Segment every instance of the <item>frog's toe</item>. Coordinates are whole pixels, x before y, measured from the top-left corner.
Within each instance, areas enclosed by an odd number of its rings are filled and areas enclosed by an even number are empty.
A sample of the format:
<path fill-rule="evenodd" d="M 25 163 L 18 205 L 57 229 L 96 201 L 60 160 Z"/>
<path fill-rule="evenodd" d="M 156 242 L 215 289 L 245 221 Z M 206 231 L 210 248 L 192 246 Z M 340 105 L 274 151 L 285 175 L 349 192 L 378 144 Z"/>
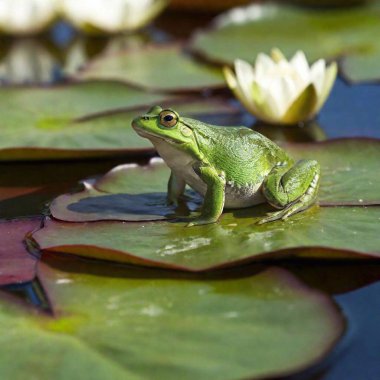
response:
<path fill-rule="evenodd" d="M 257 222 L 259 225 L 278 220 L 284 220 L 289 216 L 287 215 L 286 214 L 285 209 L 278 211 L 265 214 L 268 215 Z"/>

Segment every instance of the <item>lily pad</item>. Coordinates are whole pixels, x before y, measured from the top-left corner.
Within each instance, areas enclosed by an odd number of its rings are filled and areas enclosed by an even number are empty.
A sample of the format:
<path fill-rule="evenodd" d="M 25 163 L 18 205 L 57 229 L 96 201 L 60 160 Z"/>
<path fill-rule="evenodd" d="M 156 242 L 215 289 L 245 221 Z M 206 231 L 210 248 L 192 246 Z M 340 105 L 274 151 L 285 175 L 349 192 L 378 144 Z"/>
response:
<path fill-rule="evenodd" d="M 137 135 L 131 128 L 131 121 L 137 115 L 146 111 L 149 104 L 177 104 L 180 99 L 156 94 L 150 94 L 115 83 L 86 83 L 48 88 L 0 88 L 0 109 L 2 117 L 0 123 L 0 160 L 58 159 L 111 156 L 123 154 L 145 154 L 153 152 L 151 144 Z M 206 101 L 201 98 L 186 99 L 182 107 L 178 103 L 177 108 L 181 111 L 195 115 L 201 113 L 200 118 L 206 113 L 214 114 L 220 112 L 228 113 L 233 107 L 220 100 Z"/>
<path fill-rule="evenodd" d="M 115 220 L 133 221 L 144 220 L 157 220 L 187 215 L 198 208 L 202 201 L 194 192 L 188 193 L 188 202 L 180 205 L 177 209 L 166 205 L 166 195 L 167 183 L 170 173 L 169 169 L 161 159 L 153 159 L 149 165 L 145 166 L 130 164 L 118 166 L 93 183 L 87 182 L 83 191 L 73 194 L 60 195 L 52 204 L 50 208 L 53 217 L 60 220 L 77 222 L 84 221 Z M 320 206 L 344 205 L 349 206 L 380 205 L 380 178 L 375 175 L 380 161 L 380 141 L 365 139 L 343 139 L 311 144 L 287 144 L 285 148 L 295 159 L 309 158 L 318 160 L 322 167 L 322 175 L 319 202 Z"/>
<path fill-rule="evenodd" d="M 380 45 L 372 48 L 367 52 L 360 54 L 354 54 L 346 57 L 342 62 L 341 66 L 343 74 L 348 81 L 354 83 L 362 83 L 376 81 L 380 81 L 380 69 L 379 65 L 374 64 L 380 61 Z"/>
<path fill-rule="evenodd" d="M 0 321 L 2 328 L 2 344 L 0 348 L 0 371 L 4 379 L 21 379 L 30 378 L 31 374 L 40 380 L 49 380 L 55 378 L 67 378 L 89 380 L 105 380 L 118 379 L 139 380 L 126 369 L 122 369 L 115 365 L 105 356 L 100 355 L 91 348 L 71 336 L 53 332 L 42 326 L 47 326 L 53 319 L 31 307 L 26 307 L 13 297 L 3 293 L 0 299 Z"/>
<path fill-rule="evenodd" d="M 36 259 L 28 253 L 24 244 L 25 235 L 39 227 L 41 223 L 41 217 L 32 219 L 5 221 L 0 221 L 0 240 L 1 244 L 0 249 L 0 265 L 1 269 L 0 274 L 0 286 L 31 281 L 34 279 L 36 272 Z"/>
<path fill-rule="evenodd" d="M 350 206 L 361 205 L 380 205 L 380 180 L 379 176 L 373 174 L 378 170 L 380 159 L 380 140 L 361 138 L 345 138 L 320 142 L 313 144 L 293 144 L 284 146 L 296 160 L 304 158 L 315 159 L 321 164 L 321 185 L 319 195 L 319 206 L 342 205 Z"/>
<path fill-rule="evenodd" d="M 108 154 L 107 149 L 122 149 L 120 139 L 124 138 L 124 149 L 127 145 L 132 138 L 131 151 L 147 148 L 147 145 L 137 139 L 133 142 L 134 133 L 128 131 L 130 115 L 125 116 L 120 114 L 95 118 L 95 116 L 111 110 L 118 110 L 163 101 L 163 96 L 149 94 L 118 84 L 110 84 L 88 83 L 86 84 L 70 85 L 47 88 L 6 88 L 0 89 L 0 109 L 2 117 L 0 123 L 0 160 L 88 157 Z M 115 140 L 120 142 L 115 147 Z"/>
<path fill-rule="evenodd" d="M 272 376 L 286 375 L 300 370 L 318 361 L 331 349 L 343 332 L 344 321 L 335 304 L 325 295 L 306 287 L 287 271 L 273 268 L 253 275 L 249 274 L 242 278 L 228 277 L 210 279 L 176 278 L 161 272 L 91 263 L 47 255 L 39 266 L 39 279 L 49 295 L 55 317 L 29 321 L 27 334 L 34 334 L 33 339 L 22 339 L 26 347 L 19 359 L 31 366 L 46 345 L 50 333 L 53 346 L 65 348 L 64 344 L 71 344 L 79 355 L 74 368 L 80 368 L 83 362 L 88 371 L 83 371 L 81 378 L 88 379 L 106 367 L 114 370 L 103 379 L 115 379 L 115 370 L 121 371 L 118 378 L 161 379 L 222 379 L 249 378 L 255 379 Z M 56 377 L 51 371 L 47 378 L 43 369 L 50 369 L 53 360 L 57 373 L 66 370 L 66 362 L 61 360 L 55 361 L 55 351 L 44 353 L 44 360 L 39 362 L 40 379 Z M 0 363 L 19 371 L 27 371 L 28 367 L 19 363 L 16 369 L 1 355 Z M 98 357 L 99 361 L 88 370 L 86 357 L 90 359 Z M 13 323 L 25 323 L 21 316 L 13 316 Z M 47 338 L 41 346 L 38 338 Z"/>
<path fill-rule="evenodd" d="M 380 258 L 380 207 L 333 207 L 321 208 L 315 207 L 293 216 L 286 221 L 281 221 L 260 225 L 256 224 L 269 209 L 264 206 L 258 206 L 250 209 L 244 209 L 224 213 L 218 223 L 205 226 L 187 227 L 185 223 L 175 222 L 137 222 L 133 223 L 111 222 L 72 223 L 47 220 L 43 229 L 33 234 L 33 238 L 43 251 L 67 253 L 105 260 L 193 271 L 200 271 L 235 265 L 256 260 L 291 257 L 296 255 L 314 258 L 334 259 L 339 258 Z"/>
<path fill-rule="evenodd" d="M 231 64 L 236 57 L 252 62 L 259 52 L 269 52 L 274 47 L 280 48 L 287 56 L 291 56 L 298 50 L 303 50 L 311 61 L 321 58 L 334 59 L 342 56 L 347 57 L 347 64 L 343 65 L 345 77 L 352 81 L 371 80 L 376 80 L 380 78 L 380 72 L 377 64 L 380 48 L 379 40 L 372 37 L 380 34 L 380 6 L 375 2 L 366 6 L 341 9 L 302 9 L 288 6 L 274 5 L 254 5 L 244 9 L 234 10 L 219 17 L 211 28 L 199 32 L 194 35 L 190 48 L 210 61 Z"/>
<path fill-rule="evenodd" d="M 170 171 L 161 159 L 152 159 L 148 166 L 140 166 L 136 164 L 128 164 L 118 166 L 94 183 L 84 182 L 84 191 L 72 194 L 64 194 L 55 199 L 50 207 L 51 212 L 54 217 L 62 220 L 75 222 L 105 220 L 124 220 L 131 221 L 164 219 L 178 215 L 188 215 L 190 210 L 197 209 L 202 199 L 192 191 L 188 204 L 182 207 L 182 213 L 173 206 L 168 206 L 166 200 L 166 184 Z"/>
<path fill-rule="evenodd" d="M 112 80 L 119 81 L 134 85 L 142 88 L 151 90 L 184 92 L 191 91 L 200 91 L 208 89 L 225 87 L 225 82 L 221 70 L 217 68 L 198 62 L 184 52 L 181 46 L 173 44 L 171 45 L 162 45 L 150 46 L 144 49 L 128 50 L 120 53 L 105 55 L 94 60 L 75 76 L 76 79 L 83 80 Z"/>

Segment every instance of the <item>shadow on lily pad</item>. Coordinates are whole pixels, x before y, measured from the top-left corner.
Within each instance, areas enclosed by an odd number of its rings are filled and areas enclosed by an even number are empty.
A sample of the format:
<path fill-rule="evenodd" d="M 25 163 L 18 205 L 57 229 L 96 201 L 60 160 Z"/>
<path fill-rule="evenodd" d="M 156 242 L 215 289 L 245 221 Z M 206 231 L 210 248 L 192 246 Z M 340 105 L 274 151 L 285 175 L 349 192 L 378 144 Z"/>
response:
<path fill-rule="evenodd" d="M 96 214 L 113 215 L 117 216 L 118 214 L 122 216 L 128 214 L 132 216 L 135 215 L 144 216 L 148 218 L 151 216 L 161 216 L 167 218 L 190 215 L 191 211 L 195 211 L 199 207 L 200 197 L 193 194 L 187 203 L 184 201 L 177 206 L 167 204 L 167 197 L 166 193 L 145 193 L 141 194 L 112 194 L 93 197 L 81 198 L 78 202 L 67 205 L 67 210 L 80 214 Z"/>

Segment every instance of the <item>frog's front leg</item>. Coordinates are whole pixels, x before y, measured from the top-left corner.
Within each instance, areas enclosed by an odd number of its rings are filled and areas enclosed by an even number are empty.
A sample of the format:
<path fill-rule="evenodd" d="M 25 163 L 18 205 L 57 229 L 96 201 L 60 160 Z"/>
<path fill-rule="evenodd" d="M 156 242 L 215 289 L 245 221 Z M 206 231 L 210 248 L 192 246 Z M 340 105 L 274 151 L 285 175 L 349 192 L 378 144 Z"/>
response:
<path fill-rule="evenodd" d="M 167 201 L 168 205 L 172 205 L 178 206 L 179 200 L 179 199 L 184 193 L 184 192 L 186 185 L 184 179 L 178 176 L 172 171 L 171 172 L 170 177 L 168 182 L 167 191 Z"/>
<path fill-rule="evenodd" d="M 315 201 L 319 187 L 320 175 L 320 166 L 318 162 L 313 160 L 302 160 L 290 167 L 287 165 L 274 167 L 267 177 L 263 184 L 263 193 L 269 203 L 273 206 L 282 210 L 271 213 L 266 217 L 259 221 L 260 224 L 280 219 L 284 220 L 290 216 L 311 206 Z"/>
<path fill-rule="evenodd" d="M 224 172 L 219 173 L 213 168 L 209 166 L 194 165 L 193 169 L 207 186 L 207 188 L 202 208 L 201 215 L 190 222 L 187 226 L 202 225 L 216 222 L 222 213 L 225 201 L 225 189 L 226 181 Z"/>

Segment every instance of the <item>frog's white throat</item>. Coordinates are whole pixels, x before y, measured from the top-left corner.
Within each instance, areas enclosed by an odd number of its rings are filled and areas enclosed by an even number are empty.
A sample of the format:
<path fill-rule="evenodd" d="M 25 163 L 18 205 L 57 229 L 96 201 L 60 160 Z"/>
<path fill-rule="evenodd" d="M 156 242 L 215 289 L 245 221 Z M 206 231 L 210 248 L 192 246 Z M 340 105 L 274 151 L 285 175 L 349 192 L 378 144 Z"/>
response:
<path fill-rule="evenodd" d="M 193 164 L 196 160 L 188 153 L 183 151 L 180 147 L 181 143 L 176 144 L 174 141 L 170 140 L 169 141 L 163 138 L 150 135 L 149 139 L 152 143 L 161 157 L 170 168 L 174 170 L 178 170 L 183 169 L 189 165 L 192 167 Z"/>

